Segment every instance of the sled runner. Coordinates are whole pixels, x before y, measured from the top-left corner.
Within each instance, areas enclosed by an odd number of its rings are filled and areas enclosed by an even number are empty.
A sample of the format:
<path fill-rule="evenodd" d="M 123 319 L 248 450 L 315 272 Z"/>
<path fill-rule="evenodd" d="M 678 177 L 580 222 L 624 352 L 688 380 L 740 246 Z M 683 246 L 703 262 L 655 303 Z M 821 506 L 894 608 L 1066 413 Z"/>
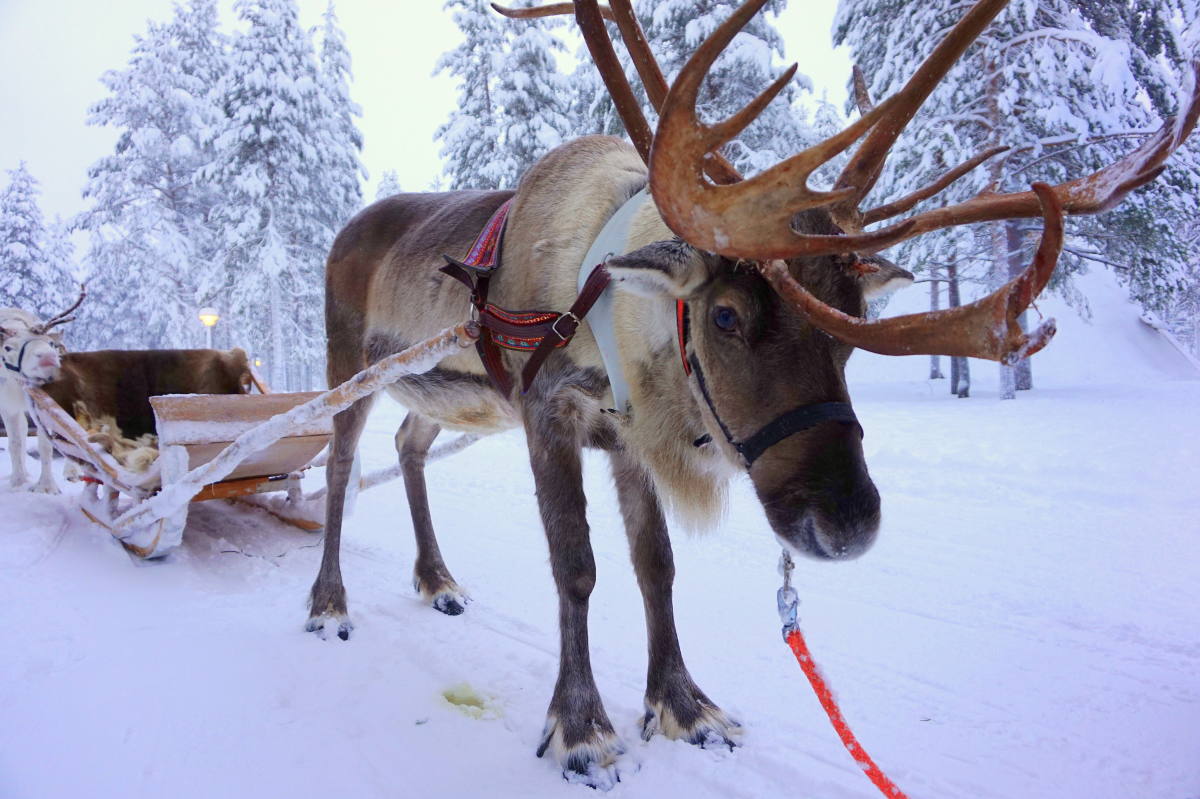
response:
<path fill-rule="evenodd" d="M 427 371 L 452 352 L 475 343 L 478 328 L 470 324 L 447 330 L 422 343 L 377 362 L 336 388 L 323 392 L 152 396 L 151 401 L 157 424 L 159 456 L 144 472 L 132 471 L 90 439 L 81 425 L 39 388 L 26 386 L 30 412 L 39 427 L 51 435 L 54 447 L 78 468 L 81 479 L 87 484 L 80 497 L 80 510 L 92 521 L 109 531 L 129 552 L 144 559 L 165 556 L 181 542 L 190 502 L 214 499 L 248 500 L 265 492 L 286 491 L 284 502 L 254 503 L 287 522 L 307 530 L 319 530 L 324 522 L 321 504 L 301 495 L 300 478 L 332 437 L 332 417 L 356 401 L 409 374 Z M 267 387 L 255 376 L 255 385 L 264 393 Z"/>

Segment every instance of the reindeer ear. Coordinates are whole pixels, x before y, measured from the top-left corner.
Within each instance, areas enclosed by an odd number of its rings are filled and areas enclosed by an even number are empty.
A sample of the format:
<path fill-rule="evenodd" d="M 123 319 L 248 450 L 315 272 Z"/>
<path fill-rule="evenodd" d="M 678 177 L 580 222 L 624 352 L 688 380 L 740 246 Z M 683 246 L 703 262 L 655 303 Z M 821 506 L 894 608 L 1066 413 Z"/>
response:
<path fill-rule="evenodd" d="M 879 256 L 858 257 L 850 267 L 851 271 L 856 274 L 862 285 L 864 298 L 868 300 L 878 299 L 913 284 L 914 274 Z"/>
<path fill-rule="evenodd" d="M 655 242 L 624 255 L 611 258 L 607 261 L 607 268 L 613 279 L 622 289 L 642 296 L 653 297 L 670 296 L 678 298 L 687 298 L 709 279 L 710 273 L 707 260 L 700 251 L 680 240 L 674 239 Z"/>

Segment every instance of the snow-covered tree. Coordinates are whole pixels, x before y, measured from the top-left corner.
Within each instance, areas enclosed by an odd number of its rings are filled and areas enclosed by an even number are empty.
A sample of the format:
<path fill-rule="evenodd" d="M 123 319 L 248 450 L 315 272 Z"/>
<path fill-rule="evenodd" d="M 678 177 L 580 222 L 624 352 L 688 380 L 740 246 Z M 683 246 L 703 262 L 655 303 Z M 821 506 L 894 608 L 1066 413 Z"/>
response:
<path fill-rule="evenodd" d="M 580 91 L 576 84 L 559 71 L 556 55 L 565 48 L 551 32 L 564 24 L 557 20 L 509 20 L 495 13 L 484 0 L 447 0 L 445 7 L 453 10 L 454 18 L 464 35 L 463 43 L 440 58 L 435 72 L 447 71 L 460 79 L 459 107 L 435 134 L 441 142 L 449 188 L 514 188 L 526 170 L 546 152 L 580 132 L 573 110 Z M 522 0 L 515 5 L 530 5 L 529 0 Z"/>
<path fill-rule="evenodd" d="M 48 318 L 68 305 L 72 287 L 69 271 L 70 244 L 61 228 L 57 230 L 47 227 L 38 200 L 41 189 L 22 161 L 16 169 L 8 171 L 8 184 L 0 194 L 0 306 L 21 308 L 41 318 Z"/>
<path fill-rule="evenodd" d="M 382 175 L 379 181 L 375 196 L 376 200 L 383 199 L 403 192 L 396 170 L 385 170 Z"/>
<path fill-rule="evenodd" d="M 353 106 L 339 108 L 328 88 L 348 79 L 348 69 L 331 14 L 326 16 L 327 72 L 319 69 L 311 35 L 300 26 L 295 0 L 237 0 L 235 9 L 246 28 L 232 39 L 228 70 L 219 88 L 225 121 L 213 142 L 217 160 L 204 174 L 221 187 L 221 200 L 212 212 L 215 226 L 222 234 L 220 279 L 201 287 L 213 305 L 223 312 L 229 342 L 245 345 L 264 357 L 272 384 L 289 387 L 314 385 L 323 369 L 323 264 L 337 227 L 362 202 L 348 186 L 362 171 L 353 154 L 361 142 L 352 123 Z M 341 102 L 349 103 L 348 94 L 338 91 Z"/>
<path fill-rule="evenodd" d="M 314 177 L 317 182 L 324 182 L 324 190 L 329 196 L 323 221 L 330 230 L 337 232 L 363 205 L 360 177 L 364 180 L 368 177 L 359 157 L 363 146 L 363 137 L 354 120 L 362 114 L 360 106 L 351 99 L 349 85 L 352 79 L 351 61 L 344 34 L 338 25 L 331 1 L 324 14 L 321 30 L 319 98 L 323 107 L 317 122 L 323 126 L 322 152 L 332 168 Z"/>
<path fill-rule="evenodd" d="M 201 327 L 194 316 L 200 302 L 198 287 L 215 267 L 217 240 L 208 219 L 217 196 L 215 186 L 197 178 L 212 159 L 211 135 L 221 116 L 212 91 L 224 67 L 215 0 L 193 0 L 185 6 L 176 5 L 174 18 L 167 23 L 150 22 L 146 34 L 137 37 L 126 69 L 108 71 L 100 78 L 110 95 L 89 108 L 88 124 L 114 127 L 120 132 L 113 152 L 92 165 L 84 192 L 91 205 L 77 220 L 77 226 L 89 233 L 90 299 L 81 310 L 76 328 L 90 347 L 177 347 L 198 345 Z"/>
<path fill-rule="evenodd" d="M 441 154 L 445 161 L 449 189 L 475 188 L 492 189 L 501 187 L 501 175 L 490 169 L 490 165 L 500 160 L 503 137 L 499 122 L 500 106 L 493 96 L 498 81 L 502 53 L 507 44 L 509 22 L 492 11 L 487 0 L 447 0 L 443 7 L 452 13 L 455 23 L 463 33 L 463 41 L 453 50 L 441 55 L 433 73 L 446 72 L 459 79 L 458 102 L 448 121 L 437 129 L 434 138 L 442 143 Z"/>
<path fill-rule="evenodd" d="M 736 37 L 716 61 L 703 84 L 698 101 L 699 117 L 710 122 L 725 118 L 740 109 L 763 90 L 782 72 L 783 40 L 772 20 L 786 6 L 786 0 L 771 0 L 764 13 L 758 13 Z M 668 82 L 674 79 L 697 47 L 742 4 L 729 0 L 638 0 L 634 5 L 649 44 Z M 794 104 L 800 90 L 811 90 L 811 80 L 800 74 L 746 131 L 723 151 L 744 175 L 762 171 L 801 149 L 813 136 Z M 579 86 L 575 109 L 581 132 L 622 133 L 622 129 L 606 89 L 585 51 L 574 81 Z M 617 54 L 652 126 L 657 122 L 625 49 L 618 45 Z M 619 41 L 612 25 L 614 41 Z"/>
<path fill-rule="evenodd" d="M 501 136 L 501 143 L 496 161 L 484 166 L 486 173 L 495 178 L 498 187 L 514 187 L 523 175 L 541 156 L 573 135 L 575 126 L 569 116 L 573 89 L 567 77 L 559 72 L 554 53 L 564 50 L 563 44 L 551 33 L 551 21 L 506 21 L 509 38 L 498 68 L 498 79 L 491 94 L 496 107 L 496 126 Z"/>
<path fill-rule="evenodd" d="M 1010 4 L 944 79 L 896 146 L 871 203 L 911 191 L 950 167 L 993 145 L 1008 145 L 1013 149 L 946 191 L 938 202 L 961 201 L 989 185 L 1003 191 L 1026 189 L 1034 179 L 1056 183 L 1094 170 L 1120 156 L 1161 123 L 1132 69 L 1129 43 L 1100 35 L 1070 0 L 1022 0 Z M 962 4 L 948 0 L 918 4 L 898 4 L 889 0 L 842 0 L 835 24 L 835 42 L 850 46 L 855 61 L 863 68 L 877 100 L 895 91 L 963 13 Z M 990 224 L 971 237 L 952 230 L 924 236 L 904 246 L 900 259 L 910 268 L 954 262 L 960 273 L 993 288 L 1026 263 L 1041 225 L 1027 221 Z M 1069 276 L 1113 236 L 1128 237 L 1135 229 L 1127 220 L 1142 213 L 1148 192 L 1128 197 L 1117 215 L 1068 222 L 1070 238 L 1052 286 L 1066 291 Z M 1162 244 L 1142 240 L 1141 246 L 1153 250 Z"/>

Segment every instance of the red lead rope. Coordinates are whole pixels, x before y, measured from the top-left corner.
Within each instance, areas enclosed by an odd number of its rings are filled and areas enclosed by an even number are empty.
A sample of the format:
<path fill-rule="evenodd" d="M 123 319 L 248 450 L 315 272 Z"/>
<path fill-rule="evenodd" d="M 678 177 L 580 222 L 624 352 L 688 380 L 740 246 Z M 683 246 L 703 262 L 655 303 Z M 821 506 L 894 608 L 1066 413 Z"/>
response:
<path fill-rule="evenodd" d="M 788 632 L 785 640 L 795 655 L 799 664 L 810 682 L 821 704 L 850 755 L 863 770 L 867 776 L 885 796 L 897 799 L 907 799 L 906 795 L 885 775 L 861 746 L 843 717 L 830 689 L 825 682 L 811 656 L 804 639 L 798 628 Z"/>
<path fill-rule="evenodd" d="M 909 799 L 906 795 L 884 774 L 862 747 L 847 724 L 828 686 L 811 656 L 798 624 L 798 595 L 791 585 L 791 574 L 795 564 L 786 550 L 781 554 L 780 568 L 784 581 L 777 594 L 777 604 L 783 627 L 784 640 L 794 653 L 800 666 L 811 684 L 830 721 L 850 755 L 876 787 L 886 796 L 895 799 Z"/>

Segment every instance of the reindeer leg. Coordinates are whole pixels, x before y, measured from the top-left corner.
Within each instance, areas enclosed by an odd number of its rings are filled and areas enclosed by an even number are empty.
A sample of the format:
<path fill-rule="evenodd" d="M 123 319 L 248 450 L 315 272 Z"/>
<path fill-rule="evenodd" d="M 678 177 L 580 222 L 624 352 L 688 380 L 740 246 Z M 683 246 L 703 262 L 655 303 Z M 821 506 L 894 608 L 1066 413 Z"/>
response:
<path fill-rule="evenodd" d="M 642 738 L 648 740 L 656 732 L 702 746 L 724 745 L 734 748 L 740 736 L 741 727 L 710 700 L 694 683 L 683 661 L 673 615 L 672 586 L 675 572 L 671 545 L 664 516 L 650 477 L 642 466 L 624 452 L 619 450 L 610 453 L 615 483 L 637 578 L 644 602 L 649 650 L 647 684 L 645 699 L 646 713 L 642 720 Z"/>
<path fill-rule="evenodd" d="M 310 595 L 310 615 L 305 630 L 318 633 L 324 638 L 326 624 L 336 622 L 338 637 L 346 641 L 353 627 L 348 617 L 345 592 L 340 567 L 340 541 L 346 492 L 359 439 L 373 399 L 369 397 L 358 401 L 334 417 L 331 450 L 326 469 L 327 492 L 324 548 L 321 566 Z"/>
<path fill-rule="evenodd" d="M 37 433 L 39 458 L 41 463 L 41 469 L 39 479 L 33 490 L 39 493 L 56 495 L 61 493 L 53 474 L 53 458 L 54 450 L 50 435 L 39 425 Z"/>
<path fill-rule="evenodd" d="M 550 748 L 563 768 L 564 778 L 608 790 L 620 779 L 615 762 L 624 749 L 604 709 L 591 670 L 588 642 L 587 618 L 589 598 L 595 582 L 595 566 L 586 518 L 579 443 L 570 425 L 569 416 L 527 407 L 525 416 L 529 450 L 539 506 L 548 541 L 552 570 L 559 597 L 560 633 L 560 659 L 558 677 L 548 711 L 543 740 L 537 751 L 539 758 Z"/>
<path fill-rule="evenodd" d="M 450 616 L 462 614 L 468 600 L 465 594 L 457 585 L 443 561 L 432 524 L 424 472 L 427 452 L 441 429 L 436 423 L 416 413 L 409 413 L 396 437 L 397 448 L 417 545 L 417 555 L 414 566 L 414 588 L 436 609 Z"/>
<path fill-rule="evenodd" d="M 28 478 L 26 467 L 26 454 L 25 450 L 28 440 L 28 425 L 23 404 L 16 413 L 5 413 L 3 417 L 7 438 L 11 465 L 10 484 L 12 488 L 20 488 L 26 485 Z"/>

